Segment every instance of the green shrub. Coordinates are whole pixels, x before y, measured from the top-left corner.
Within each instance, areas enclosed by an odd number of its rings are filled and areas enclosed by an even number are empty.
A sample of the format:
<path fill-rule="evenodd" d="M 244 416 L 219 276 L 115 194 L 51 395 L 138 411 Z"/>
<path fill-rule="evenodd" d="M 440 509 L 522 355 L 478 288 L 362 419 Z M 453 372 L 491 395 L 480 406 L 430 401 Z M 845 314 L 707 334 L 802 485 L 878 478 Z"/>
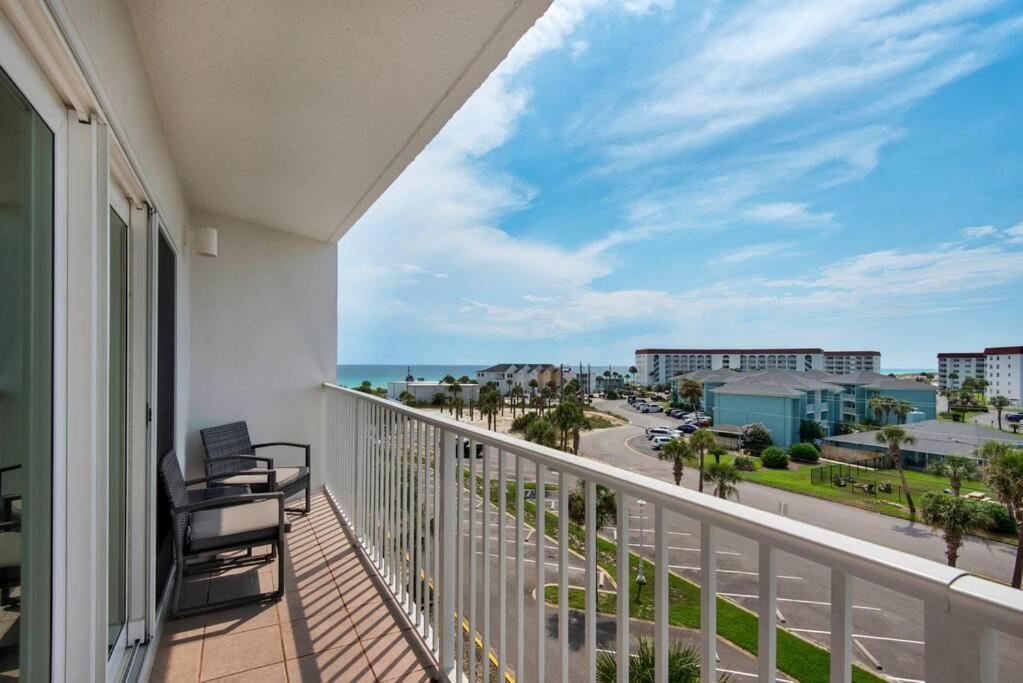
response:
<path fill-rule="evenodd" d="M 752 457 L 744 455 L 739 455 L 734 458 L 733 464 L 737 470 L 744 471 L 755 471 L 756 469 L 755 461 Z"/>
<path fill-rule="evenodd" d="M 807 462 L 817 462 L 820 458 L 820 453 L 815 444 L 803 442 L 794 444 L 789 448 L 789 454 L 793 460 L 797 460 Z"/>
<path fill-rule="evenodd" d="M 976 504 L 981 507 L 986 516 L 991 520 L 988 530 L 995 533 L 1010 534 L 1016 534 L 1018 530 L 1017 524 L 1013 516 L 1003 504 L 991 501 L 977 501 Z"/>
<path fill-rule="evenodd" d="M 782 448 L 772 446 L 763 450 L 761 454 L 761 462 L 764 467 L 774 469 L 786 469 L 789 464 L 789 456 Z"/>
<path fill-rule="evenodd" d="M 773 441 L 770 429 L 762 423 L 757 422 L 744 425 L 741 429 L 741 440 L 742 448 L 755 455 L 760 454 L 764 449 L 773 445 Z"/>
<path fill-rule="evenodd" d="M 538 418 L 538 414 L 534 412 L 526 412 L 514 418 L 511 428 L 512 431 L 523 432 Z"/>

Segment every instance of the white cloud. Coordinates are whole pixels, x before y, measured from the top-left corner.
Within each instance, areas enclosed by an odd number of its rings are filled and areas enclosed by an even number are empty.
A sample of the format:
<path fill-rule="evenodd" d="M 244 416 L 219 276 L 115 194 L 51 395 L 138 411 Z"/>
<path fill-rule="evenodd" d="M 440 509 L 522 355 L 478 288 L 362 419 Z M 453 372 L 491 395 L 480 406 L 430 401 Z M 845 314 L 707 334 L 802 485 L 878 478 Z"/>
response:
<path fill-rule="evenodd" d="M 1023 221 L 1005 230 L 1004 234 L 1010 243 L 1017 244 L 1023 244 Z"/>
<path fill-rule="evenodd" d="M 736 265 L 753 260 L 761 259 L 771 256 L 785 255 L 791 252 L 793 244 L 784 242 L 769 242 L 731 250 L 707 262 L 710 267 Z"/>
<path fill-rule="evenodd" d="M 834 217 L 832 212 L 812 212 L 808 210 L 808 205 L 804 203 L 788 202 L 779 202 L 777 203 L 759 204 L 747 210 L 746 215 L 757 220 L 769 222 L 800 223 L 830 223 Z"/>
<path fill-rule="evenodd" d="M 974 239 L 994 235 L 997 231 L 993 225 L 986 225 L 984 226 L 974 226 L 965 228 L 960 231 L 963 236 L 969 239 Z"/>
<path fill-rule="evenodd" d="M 571 56 L 573 59 L 577 59 L 584 55 L 588 51 L 590 46 L 588 41 L 584 40 L 577 40 L 572 42 L 571 51 Z"/>

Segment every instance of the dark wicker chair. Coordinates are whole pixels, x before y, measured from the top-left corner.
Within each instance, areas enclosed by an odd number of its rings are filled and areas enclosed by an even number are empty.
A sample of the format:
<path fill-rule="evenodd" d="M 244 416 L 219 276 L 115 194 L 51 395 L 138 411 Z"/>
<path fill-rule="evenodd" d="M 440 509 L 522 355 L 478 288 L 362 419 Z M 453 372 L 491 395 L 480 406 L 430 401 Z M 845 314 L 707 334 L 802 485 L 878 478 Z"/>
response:
<path fill-rule="evenodd" d="M 310 493 L 311 449 L 309 444 L 282 442 L 272 442 L 252 444 L 246 422 L 240 421 L 204 429 L 200 433 L 205 451 L 205 467 L 207 475 L 222 474 L 232 475 L 222 480 L 223 485 L 248 485 L 253 492 L 274 491 L 284 493 L 285 500 L 304 490 L 305 496 L 304 509 L 288 509 L 287 512 L 299 512 L 304 515 L 310 511 Z M 283 446 L 304 449 L 304 466 L 294 467 L 287 466 L 275 467 L 273 459 L 255 455 L 256 449 L 272 446 Z"/>
<path fill-rule="evenodd" d="M 279 599 L 283 596 L 284 540 L 288 526 L 284 510 L 284 495 L 278 492 L 250 493 L 243 487 L 224 487 L 220 490 L 189 491 L 188 486 L 200 483 L 213 484 L 223 479 L 224 475 L 214 475 L 187 481 L 183 478 L 175 451 L 170 451 L 160 462 L 161 478 L 171 504 L 172 527 L 176 577 L 170 615 L 175 618 L 230 608 L 245 604 Z M 184 576 L 210 570 L 270 562 L 277 558 L 277 590 L 184 608 L 179 607 Z M 269 546 L 271 551 L 253 555 L 252 548 Z M 245 556 L 236 556 L 235 551 L 246 551 Z"/>

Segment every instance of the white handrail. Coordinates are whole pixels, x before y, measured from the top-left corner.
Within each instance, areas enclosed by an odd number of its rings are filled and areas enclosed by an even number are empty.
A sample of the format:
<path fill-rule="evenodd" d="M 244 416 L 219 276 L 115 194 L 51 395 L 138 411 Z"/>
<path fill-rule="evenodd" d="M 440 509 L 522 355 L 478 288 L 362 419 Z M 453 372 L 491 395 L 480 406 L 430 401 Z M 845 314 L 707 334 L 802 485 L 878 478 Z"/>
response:
<path fill-rule="evenodd" d="M 486 445 L 519 455 L 557 471 L 562 471 L 648 501 L 660 507 L 745 537 L 752 538 L 775 548 L 923 600 L 952 600 L 951 586 L 970 573 L 940 563 L 778 515 L 672 485 L 647 476 L 487 430 L 329 383 L 323 383 L 326 389 L 353 394 L 361 400 L 384 406 L 397 414 L 413 416 L 424 423 L 452 430 Z M 1007 632 L 1023 638 L 1023 591 L 1009 591 L 992 581 L 972 577 L 970 592 L 956 591 L 957 604 L 972 604 L 993 616 L 997 613 Z"/>

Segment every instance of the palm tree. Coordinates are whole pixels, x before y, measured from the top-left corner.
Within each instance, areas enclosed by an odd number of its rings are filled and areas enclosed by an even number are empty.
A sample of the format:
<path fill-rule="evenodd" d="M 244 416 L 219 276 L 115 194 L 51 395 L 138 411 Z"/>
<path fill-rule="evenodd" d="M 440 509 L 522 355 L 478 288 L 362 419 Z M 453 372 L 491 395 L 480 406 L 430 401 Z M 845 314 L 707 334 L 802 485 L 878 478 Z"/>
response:
<path fill-rule="evenodd" d="M 602 484 L 595 485 L 596 497 L 594 502 L 595 510 L 595 520 L 598 529 L 610 525 L 617 524 L 617 501 L 615 492 Z M 586 482 L 580 478 L 575 489 L 569 492 L 568 508 L 570 521 L 580 526 L 585 526 L 585 500 Z"/>
<path fill-rule="evenodd" d="M 457 395 L 461 393 L 462 389 L 461 385 L 456 381 L 452 381 L 449 386 L 448 390 L 452 395 L 453 400 Z M 453 411 L 453 406 L 449 406 L 449 412 Z"/>
<path fill-rule="evenodd" d="M 710 463 L 702 477 L 707 481 L 714 484 L 714 495 L 720 498 L 725 499 L 731 497 L 738 499 L 738 492 L 737 485 L 740 480 L 739 472 L 732 463 Z"/>
<path fill-rule="evenodd" d="M 964 535 L 990 524 L 990 519 L 978 505 L 966 499 L 939 493 L 925 495 L 922 502 L 922 515 L 925 522 L 944 528 L 943 537 L 946 543 L 946 557 L 948 566 L 955 567 Z"/>
<path fill-rule="evenodd" d="M 1002 411 L 1011 404 L 1010 399 L 1002 395 L 997 395 L 990 399 L 990 405 L 996 409 L 997 413 L 998 429 L 1002 430 Z"/>
<path fill-rule="evenodd" d="M 638 373 L 638 368 L 634 365 L 629 367 L 628 372 L 630 376 L 630 381 L 635 383 L 635 377 Z"/>
<path fill-rule="evenodd" d="M 708 429 L 699 429 L 689 437 L 689 443 L 692 450 L 699 458 L 699 466 L 700 474 L 699 491 L 703 493 L 703 483 L 705 467 L 705 454 L 717 444 L 715 437 Z"/>
<path fill-rule="evenodd" d="M 431 405 L 436 406 L 443 408 L 443 407 L 447 402 L 447 395 L 443 392 L 435 392 L 431 400 Z"/>
<path fill-rule="evenodd" d="M 697 461 L 688 441 L 681 439 L 673 439 L 662 446 L 658 454 L 659 459 L 664 460 L 673 460 L 673 474 L 676 485 L 681 485 L 681 481 L 684 473 L 684 466 L 686 463 L 693 464 Z"/>
<path fill-rule="evenodd" d="M 456 419 L 460 419 L 462 415 L 465 404 L 464 399 L 457 395 L 451 402 L 454 412 Z"/>
<path fill-rule="evenodd" d="M 1017 521 L 1019 536 L 1011 582 L 1012 587 L 1019 589 L 1023 580 L 1023 451 L 1015 448 L 1005 442 L 990 441 L 982 445 L 978 450 L 978 454 L 985 458 L 987 463 L 984 468 L 984 482 L 997 493 L 1000 500 Z"/>
<path fill-rule="evenodd" d="M 514 383 L 513 378 L 507 378 L 506 381 L 507 390 L 506 395 L 510 395 L 512 391 Z M 504 398 L 502 398 L 501 407 L 501 414 L 504 415 L 504 409 L 505 403 Z"/>
<path fill-rule="evenodd" d="M 558 433 L 557 429 L 549 419 L 542 417 L 531 422 L 526 431 L 525 435 L 525 439 L 534 443 L 550 447 L 556 447 L 558 440 Z"/>
<path fill-rule="evenodd" d="M 680 641 L 671 641 L 668 650 L 668 667 L 667 682 L 672 683 L 697 683 L 700 679 L 700 659 L 695 647 Z M 629 683 L 644 683 L 655 680 L 656 659 L 654 646 L 649 638 L 640 637 L 636 651 L 631 654 L 629 665 Z M 617 659 L 615 653 L 602 650 L 597 653 L 596 664 L 596 683 L 615 683 L 618 679 Z"/>
<path fill-rule="evenodd" d="M 948 477 L 953 495 L 957 497 L 960 495 L 961 484 L 964 479 L 969 480 L 978 479 L 979 470 L 975 459 L 966 457 L 949 455 L 929 464 L 927 470 L 934 474 Z"/>
<path fill-rule="evenodd" d="M 703 396 L 703 385 L 695 380 L 690 379 L 682 381 L 679 385 L 678 394 L 680 398 L 687 400 L 691 410 L 698 410 L 700 406 L 700 402 Z"/>
<path fill-rule="evenodd" d="M 902 465 L 901 450 L 901 445 L 910 445 L 916 442 L 916 438 L 897 426 L 888 425 L 875 432 L 875 437 L 877 442 L 886 446 L 889 454 L 899 473 L 902 488 L 906 495 L 907 502 L 910 512 L 911 518 L 915 518 L 916 510 Z"/>
<path fill-rule="evenodd" d="M 534 378 L 529 381 L 528 385 L 531 390 L 531 394 L 536 394 L 536 390 L 539 386 L 538 381 Z"/>
<path fill-rule="evenodd" d="M 903 400 L 895 400 L 892 405 L 893 405 L 892 410 L 896 416 L 899 424 L 905 424 L 908 414 L 913 411 L 915 407 L 910 402 Z"/>
<path fill-rule="evenodd" d="M 448 384 L 454 383 L 456 380 L 453 375 L 449 374 L 447 374 L 441 379 L 441 383 Z"/>
<path fill-rule="evenodd" d="M 398 398 L 402 403 L 406 405 L 411 406 L 415 404 L 415 398 L 413 394 L 407 391 L 404 391 L 399 394 Z"/>
<path fill-rule="evenodd" d="M 868 409 L 873 413 L 875 419 L 875 423 L 881 424 L 884 412 L 885 398 L 879 394 L 876 394 L 869 399 L 867 405 Z"/>

